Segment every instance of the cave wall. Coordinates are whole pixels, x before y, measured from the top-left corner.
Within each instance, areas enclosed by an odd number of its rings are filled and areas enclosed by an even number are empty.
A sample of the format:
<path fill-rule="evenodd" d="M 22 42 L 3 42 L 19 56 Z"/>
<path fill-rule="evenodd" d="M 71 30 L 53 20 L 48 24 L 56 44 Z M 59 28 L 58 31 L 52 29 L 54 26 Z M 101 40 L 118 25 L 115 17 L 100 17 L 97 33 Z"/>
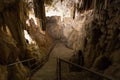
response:
<path fill-rule="evenodd" d="M 31 30 L 28 31 L 30 36 L 34 37 L 34 41 L 35 40 L 37 44 L 28 44 L 27 41 L 24 36 L 24 30 L 26 30 L 27 32 L 28 27 L 26 23 L 27 20 L 29 20 L 29 11 L 31 10 L 30 5 L 32 3 L 28 3 L 27 0 L 4 0 L 0 1 L 0 80 L 29 80 L 30 76 L 35 72 L 37 71 L 33 70 L 32 70 L 42 63 L 41 67 L 47 60 L 45 60 L 49 57 L 47 56 L 48 50 L 50 47 L 51 42 L 49 37 L 44 33 L 46 32 L 41 33 L 38 27 L 38 24 L 37 26 L 33 20 L 33 23 L 29 27 Z M 40 20 L 42 16 L 42 19 L 45 18 L 44 9 L 44 3 L 42 2 L 38 3 L 43 5 L 38 7 L 34 9 L 41 14 L 40 16 L 37 12 L 36 14 L 39 20 Z M 35 59 L 27 62 L 20 62 L 27 59 L 33 59 L 33 58 Z M 40 11 L 37 11 L 38 10 Z M 33 66 L 30 66 L 31 65 Z M 3 71 L 5 72 L 2 72 Z"/>
<path fill-rule="evenodd" d="M 53 37 L 53 38 L 63 40 L 61 41 L 65 42 L 66 47 L 73 49 L 75 52 L 73 53 L 77 53 L 79 49 L 80 51 L 81 49 L 83 56 L 84 60 L 82 60 L 82 66 L 92 69 L 93 69 L 104 74 L 111 76 L 118 80 L 120 79 L 120 66 L 120 42 L 120 14 L 120 1 L 118 0 L 78 0 L 77 4 L 81 5 L 76 9 L 78 9 L 78 13 L 79 13 L 74 20 L 70 18 L 64 18 L 64 22 L 60 21 L 59 17 L 49 17 L 48 19 L 48 30 L 49 28 L 51 32 L 48 33 Z M 50 24 L 49 22 L 50 20 L 51 22 Z"/>
<path fill-rule="evenodd" d="M 120 56 L 120 36 L 119 38 L 120 32 L 120 13 L 120 1 L 118 0 L 97 0 L 97 2 L 95 2 L 95 5 L 93 9 L 94 9 L 93 14 L 93 19 L 90 23 L 86 24 L 85 29 L 86 27 L 86 37 L 84 43 L 86 44 L 83 49 L 84 59 L 84 66 L 90 68 L 95 68 L 95 70 L 100 71 L 102 71 L 108 74 L 116 79 L 118 79 L 120 78 L 119 76 L 120 68 L 119 70 L 117 66 L 115 69 L 114 65 L 119 66 L 120 61 L 120 57 L 117 56 Z M 115 71 L 117 72 L 114 72 Z"/>
<path fill-rule="evenodd" d="M 5 0 L 4 2 L 4 0 L 0 3 L 3 4 L 4 4 L 4 6 L 0 6 L 4 9 L 0 11 L 1 13 L 2 25 L 5 25 L 3 26 L 5 29 L 6 25 L 9 29 L 11 33 L 13 38 L 16 40 L 17 44 L 17 46 L 22 48 L 23 47 L 24 49 L 25 45 L 25 39 L 23 33 L 24 26 L 21 19 L 20 12 L 22 10 L 20 10 L 22 7 L 22 5 L 18 4 L 21 2 L 19 1 L 13 1 L 15 0 L 7 1 Z M 16 17 L 17 15 L 17 19 Z"/>
<path fill-rule="evenodd" d="M 86 25 L 87 35 L 86 34 L 87 44 L 85 48 L 84 46 L 85 52 L 85 53 L 91 55 L 93 58 L 93 55 L 95 55 L 94 57 L 96 57 L 100 55 L 104 55 L 108 57 L 110 57 L 110 55 L 112 55 L 114 51 L 119 50 L 120 46 L 119 39 L 119 25 L 120 27 L 119 22 L 120 18 L 119 13 L 120 13 L 119 6 L 119 1 L 118 0 L 112 1 L 110 2 L 108 1 L 106 9 L 104 4 L 104 2 L 99 5 L 103 5 L 99 7 L 94 10 L 94 18 L 92 22 Z M 90 58 L 90 59 L 87 60 L 91 61 L 89 60 L 93 61 L 95 60 L 91 60 L 92 58 L 89 57 L 91 56 L 87 57 L 88 58 Z"/>
<path fill-rule="evenodd" d="M 23 29 L 25 29 L 25 13 L 23 9 L 24 5 L 23 0 L 1 0 L 0 3 L 0 8 L 1 6 L 0 13 L 0 66 L 1 64 L 0 69 L 4 69 L 0 71 L 0 76 L 1 74 L 0 80 L 27 80 L 26 74 L 27 74 L 29 70 L 26 69 L 23 65 L 22 63 L 13 65 L 10 66 L 9 64 L 19 61 L 20 61 L 20 55 L 23 55 L 26 47 L 25 37 L 24 36 Z M 10 32 L 10 34 L 6 31 L 9 30 Z M 11 37 L 10 35 L 11 33 Z"/>

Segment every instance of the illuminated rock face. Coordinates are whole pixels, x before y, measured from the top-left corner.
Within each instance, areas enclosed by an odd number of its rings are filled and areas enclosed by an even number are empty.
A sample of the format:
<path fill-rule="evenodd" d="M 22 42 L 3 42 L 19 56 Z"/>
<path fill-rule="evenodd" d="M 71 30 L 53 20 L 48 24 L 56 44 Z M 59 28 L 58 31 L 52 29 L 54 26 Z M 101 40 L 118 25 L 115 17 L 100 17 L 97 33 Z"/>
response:
<path fill-rule="evenodd" d="M 83 48 L 84 43 L 84 39 L 86 36 L 86 31 L 85 26 L 93 20 L 93 12 L 94 11 L 90 10 L 88 11 L 87 11 L 84 13 L 80 15 L 75 19 L 73 19 L 70 17 L 64 17 L 63 20 L 65 21 L 61 21 L 60 18 L 60 16 L 57 16 L 47 17 L 47 31 L 51 37 L 55 39 L 59 39 L 66 43 L 66 46 L 74 50 L 78 51 L 78 50 Z"/>
<path fill-rule="evenodd" d="M 110 69 L 112 70 L 112 67 L 115 70 L 117 70 L 117 68 L 114 68 L 114 63 L 118 63 L 117 64 L 118 67 L 120 62 L 120 57 L 116 57 L 118 56 L 120 52 L 119 49 L 120 49 L 119 30 L 120 25 L 119 24 L 120 16 L 118 14 L 120 13 L 120 9 L 118 9 L 120 1 L 116 0 L 114 1 L 108 1 L 106 5 L 108 7 L 105 7 L 105 3 L 103 2 L 102 1 L 100 5 L 102 4 L 104 5 L 100 7 L 98 4 L 96 8 L 95 8 L 93 16 L 94 16 L 93 20 L 85 26 L 86 30 L 86 39 L 85 37 L 86 43 L 85 41 L 86 45 L 85 45 L 82 50 L 84 55 L 84 66 L 90 68 L 94 68 L 98 71 L 102 71 L 109 74 L 109 75 L 112 76 L 112 74 L 114 74 L 114 72 L 111 71 L 111 73 L 110 75 L 109 73 Z M 116 74 L 120 75 L 118 70 L 113 77 L 117 79 L 119 78 Z M 105 64 L 107 64 L 107 67 L 105 68 Z M 104 70 L 103 68 L 99 68 L 101 67 L 99 66 L 104 67 Z M 104 58 L 100 56 L 105 56 L 105 58 Z M 102 61 L 103 60 L 105 61 Z"/>
<path fill-rule="evenodd" d="M 58 34 L 59 35 L 55 35 L 57 39 L 63 38 L 66 42 L 68 47 L 73 49 L 75 50 L 79 50 L 79 49 L 83 52 L 84 60 L 84 66 L 90 68 L 95 68 L 96 71 L 104 72 L 105 70 L 105 73 L 109 73 L 110 69 L 112 70 L 112 67 L 114 70 L 114 71 L 118 69 L 116 68 L 114 68 L 114 62 L 115 64 L 116 62 L 118 67 L 120 62 L 120 57 L 118 57 L 120 52 L 119 50 L 120 48 L 120 37 L 119 39 L 120 31 L 119 29 L 120 25 L 120 14 L 119 16 L 120 11 L 119 7 L 120 1 L 118 0 L 112 0 L 108 1 L 96 0 L 98 2 L 95 2 L 95 0 L 80 0 L 84 2 L 83 3 L 82 8 L 80 8 L 81 13 L 83 13 L 82 11 L 84 11 L 84 15 L 85 15 L 85 11 L 86 12 L 86 16 L 83 17 L 82 15 L 78 15 L 74 21 L 69 18 L 67 18 L 63 20 L 64 22 L 57 21 L 54 29 L 50 29 L 56 34 Z M 88 9 L 93 9 L 93 11 L 90 15 L 90 13 L 87 14 L 87 12 L 90 10 Z M 119 78 L 116 74 L 120 72 L 119 71 L 114 74 L 118 80 Z M 108 74 L 111 76 L 115 73 L 111 71 L 111 74 Z M 60 31 L 62 26 L 63 30 L 62 31 Z M 57 28 L 56 32 L 53 31 Z M 64 33 L 62 34 L 60 34 L 60 32 Z M 54 35 L 53 33 L 52 37 Z M 78 44 L 81 43 L 80 45 Z M 94 3 L 94 7 L 93 5 Z M 52 25 L 51 27 L 53 27 Z M 59 37 L 60 36 L 62 37 Z M 109 67 L 111 68 L 108 68 Z"/>
<path fill-rule="evenodd" d="M 30 19 L 29 22 L 30 22 L 30 26 L 28 28 L 29 33 L 32 39 L 35 40 L 39 47 L 43 47 L 47 49 L 49 48 L 51 42 L 49 41 L 50 39 L 51 38 L 47 36 L 47 32 L 46 34 L 41 32 L 41 29 L 36 25 L 35 24 L 33 19 Z"/>
<path fill-rule="evenodd" d="M 59 16 L 52 20 L 51 17 L 48 21 L 47 27 L 50 28 L 49 36 L 52 32 L 54 34 L 50 35 L 55 39 L 61 39 L 64 43 L 65 41 L 67 47 L 72 49 L 76 51 L 81 50 L 83 54 L 83 60 L 84 58 L 83 66 L 94 69 L 103 73 L 107 75 L 107 74 L 114 77 L 118 79 L 120 79 L 119 71 L 120 63 L 120 33 L 119 35 L 120 29 L 120 8 L 119 10 L 120 5 L 120 1 L 118 0 L 80 0 L 82 3 L 79 4 L 82 7 L 78 7 L 78 13 L 79 11 L 81 12 L 76 15 L 74 20 L 71 18 L 63 18 L 63 17 L 67 16 L 68 17 L 75 15 L 75 11 L 74 10 L 76 6 L 74 6 L 74 0 L 61 0 L 63 5 L 59 10 L 61 13 L 62 21 L 60 21 Z M 7 65 L 14 62 L 30 58 L 33 58 L 35 54 L 31 52 L 31 48 L 26 49 L 26 44 L 23 31 L 24 31 L 26 24 L 26 18 L 30 17 L 30 18 L 34 16 L 30 15 L 27 15 L 26 10 L 27 5 L 25 4 L 23 0 L 0 0 L 0 76 L 0 80 L 27 80 L 26 74 L 29 73 L 29 69 L 25 67 L 22 63 L 12 66 L 8 69 L 7 69 L 6 65 Z M 48 48 L 49 44 L 46 45 L 46 42 L 49 42 L 49 37 L 44 37 L 48 35 L 43 35 L 39 33 L 38 28 L 33 28 L 35 24 L 33 24 L 33 26 L 29 29 L 34 29 L 30 32 L 31 34 L 33 39 L 35 39 L 40 48 L 41 45 Z M 40 10 L 37 12 L 37 17 L 39 17 L 44 20 L 45 16 L 43 7 L 43 5 L 35 10 Z M 7 25 L 7 27 L 11 33 L 11 37 L 7 35 L 6 27 Z M 79 2 L 79 0 L 76 0 L 77 2 L 78 4 Z M 42 49 L 46 52 L 48 50 Z M 42 1 L 40 0 L 33 0 L 36 1 Z M 38 3 L 34 2 L 38 5 L 40 4 Z M 89 9 L 93 9 L 93 12 L 92 10 L 90 11 Z M 6 79 L 6 76 L 8 76 L 8 79 Z M 68 3 L 70 5 L 67 5 L 67 1 Z M 80 13 L 84 13 L 82 14 L 80 16 Z M 67 9 L 64 8 L 67 6 Z M 37 45 L 37 49 L 38 51 L 38 47 Z M 43 55 L 39 55 L 39 57 L 41 56 Z M 56 4 L 59 5 L 60 7 L 60 4 Z M 27 63 L 26 66 L 28 66 Z M 3 76 L 1 76 L 2 73 Z M 44 21 L 43 24 L 45 23 Z M 36 48 L 35 51 L 36 52 Z"/>
<path fill-rule="evenodd" d="M 19 60 L 20 62 L 19 58 L 21 54 L 22 55 L 24 54 L 25 46 L 25 40 L 23 32 L 23 28 L 25 28 L 23 24 L 24 24 L 25 19 L 25 17 L 23 21 L 23 18 L 25 15 L 20 14 L 23 13 L 23 6 L 24 4 L 22 0 L 1 0 L 0 3 L 0 32 L 1 33 L 0 36 L 0 65 L 1 65 L 0 68 L 0 80 L 25 80 L 28 78 L 24 76 L 26 75 L 22 75 L 26 72 L 26 73 L 28 72 L 25 68 L 21 62 L 20 64 L 22 65 L 15 64 L 17 65 L 9 66 L 8 68 L 8 65 L 15 62 Z M 11 35 L 11 36 L 9 35 L 7 31 L 9 30 Z M 3 72 L 1 72 L 1 69 L 3 69 Z M 18 71 L 18 73 L 15 72 Z"/>
<path fill-rule="evenodd" d="M 37 55 L 37 59 L 39 59 L 38 63 L 39 62 L 42 62 L 40 61 L 42 57 L 44 55 L 44 56 L 47 55 L 43 53 L 48 50 L 42 49 L 39 50 L 38 46 L 34 45 L 31 45 L 38 48 L 36 48 L 28 49 L 31 48 L 27 44 L 24 35 L 24 31 L 26 28 L 26 19 L 28 18 L 27 11 L 27 4 L 23 1 L 25 0 L 0 0 L 0 80 L 28 80 L 29 76 L 27 76 L 30 72 L 28 71 L 30 71 L 27 63 L 24 64 L 19 61 L 31 58 L 35 58 Z M 15 64 L 11 66 L 7 66 L 10 64 L 14 63 L 15 62 L 20 62 L 20 64 Z M 36 62 L 38 61 L 35 59 L 36 60 L 32 62 Z M 4 72 L 3 73 L 1 69 L 3 69 Z M 9 32 L 11 34 L 8 34 L 8 30 Z M 42 53 L 43 55 L 41 55 Z M 30 63 L 32 64 L 34 63 Z"/>
<path fill-rule="evenodd" d="M 118 7 L 120 7 L 116 4 L 120 3 L 116 1 L 118 0 L 112 2 L 108 2 L 107 7 L 106 9 L 102 8 L 103 9 L 96 8 L 94 12 L 95 12 L 94 15 L 94 20 L 89 24 L 90 25 L 85 27 L 88 27 L 87 36 L 89 37 L 86 37 L 87 41 L 87 46 L 83 49 L 85 49 L 85 59 L 87 63 L 85 64 L 91 66 L 92 66 L 92 65 L 97 57 L 101 55 L 105 55 L 110 58 L 111 54 L 112 56 L 116 50 L 118 51 L 120 47 L 119 38 L 119 22 L 120 16 L 118 15 L 120 11 L 119 9 L 118 11 Z M 115 10 L 117 12 L 113 13 L 111 13 Z M 90 64 L 91 62 L 91 65 Z"/>

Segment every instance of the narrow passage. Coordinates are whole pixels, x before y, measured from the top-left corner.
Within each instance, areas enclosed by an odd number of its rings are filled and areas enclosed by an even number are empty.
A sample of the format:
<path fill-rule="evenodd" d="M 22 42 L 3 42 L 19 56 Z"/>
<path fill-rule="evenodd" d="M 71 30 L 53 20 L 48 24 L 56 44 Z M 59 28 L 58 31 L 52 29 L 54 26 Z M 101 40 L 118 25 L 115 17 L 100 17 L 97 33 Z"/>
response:
<path fill-rule="evenodd" d="M 50 57 L 47 63 L 45 63 L 45 65 L 37 72 L 33 75 L 31 80 L 56 80 L 57 76 L 56 70 L 57 68 L 57 62 L 56 58 L 59 57 L 63 59 L 67 59 L 67 60 L 72 56 L 73 52 L 73 50 L 66 48 L 64 44 L 60 42 L 58 43 L 57 43 L 55 47 L 52 52 L 51 51 Z"/>

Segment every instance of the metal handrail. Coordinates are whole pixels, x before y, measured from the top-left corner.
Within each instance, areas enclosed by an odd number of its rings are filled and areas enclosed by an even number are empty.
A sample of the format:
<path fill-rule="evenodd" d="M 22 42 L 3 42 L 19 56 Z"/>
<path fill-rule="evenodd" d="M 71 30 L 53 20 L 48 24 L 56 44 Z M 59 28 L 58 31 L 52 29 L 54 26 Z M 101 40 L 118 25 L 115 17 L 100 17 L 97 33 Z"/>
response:
<path fill-rule="evenodd" d="M 47 62 L 49 59 L 50 54 L 56 45 L 59 41 L 60 40 L 55 40 L 51 47 L 49 48 L 48 53 L 46 56 L 46 58 L 45 56 L 43 60 L 44 62 L 38 65 L 38 66 L 33 69 L 32 72 L 33 72 L 41 66 L 41 64 L 45 64 L 44 63 L 45 62 Z M 40 62 L 38 62 L 32 65 L 33 66 L 38 63 Z"/>
<path fill-rule="evenodd" d="M 15 62 L 7 65 L 7 67 L 21 63 L 27 62 L 33 60 L 37 58 L 38 57 L 33 57 L 35 58 L 32 58 L 20 61 Z M 47 55 L 49 59 L 49 56 L 51 52 L 54 48 L 55 46 L 58 41 L 56 40 L 50 48 L 48 52 L 48 55 Z"/>
<path fill-rule="evenodd" d="M 32 65 L 33 66 L 33 65 L 37 65 L 34 69 L 31 70 L 30 73 L 27 74 L 26 77 L 31 77 L 33 75 L 33 73 L 35 73 L 35 71 L 37 71 L 37 69 L 40 69 L 41 66 L 44 65 L 44 63 L 46 63 L 49 59 L 50 54 L 58 42 L 61 42 L 59 40 L 55 40 L 54 42 L 49 49 L 47 55 L 44 57 L 44 59 L 42 59 L 42 63 L 39 64 L 39 62 L 37 62 Z M 38 57 L 30 58 L 30 59 L 26 59 L 26 60 L 19 61 L 7 65 L 7 67 L 10 67 L 17 64 L 24 63 L 24 62 L 28 62 L 35 59 Z M 31 68 L 30 66 L 27 67 Z M 40 60 L 40 59 L 37 59 Z M 38 65 L 37 64 L 38 64 Z M 30 80 L 30 79 L 29 80 Z"/>
<path fill-rule="evenodd" d="M 57 71 L 58 69 L 57 80 L 62 80 L 61 77 L 61 62 L 63 62 L 74 66 L 89 72 L 99 76 L 108 80 L 116 80 L 112 78 L 112 77 L 104 75 L 100 73 L 87 68 L 76 64 L 66 60 L 59 58 L 57 58 L 57 65 L 58 63 L 57 68 L 58 68 Z"/>
<path fill-rule="evenodd" d="M 7 65 L 7 67 L 9 67 L 17 64 L 27 62 L 35 59 L 37 58 L 31 58 L 29 59 L 24 60 L 22 61 L 18 61 Z"/>
<path fill-rule="evenodd" d="M 57 41 L 55 41 L 53 45 L 50 47 L 46 56 L 43 60 L 47 59 L 46 60 L 45 62 L 47 62 L 49 59 L 50 54 L 56 45 Z M 33 64 L 32 63 L 31 67 L 35 66 L 37 64 L 39 64 L 39 62 L 37 62 Z M 38 65 L 38 66 L 39 66 L 40 65 Z"/>

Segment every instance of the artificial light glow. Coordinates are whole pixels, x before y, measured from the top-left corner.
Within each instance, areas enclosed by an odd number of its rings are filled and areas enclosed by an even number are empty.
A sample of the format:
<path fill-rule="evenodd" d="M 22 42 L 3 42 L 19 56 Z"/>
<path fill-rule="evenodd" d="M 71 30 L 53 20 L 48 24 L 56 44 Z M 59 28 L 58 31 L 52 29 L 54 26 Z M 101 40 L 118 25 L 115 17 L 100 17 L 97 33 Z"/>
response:
<path fill-rule="evenodd" d="M 53 6 L 55 7 L 51 6 L 46 6 L 45 8 L 46 12 L 46 16 L 60 16 L 61 17 L 61 21 L 63 21 L 64 17 L 70 17 L 70 9 L 66 7 L 68 6 L 64 5 L 61 5 L 61 2 L 60 1 Z"/>
<path fill-rule="evenodd" d="M 26 30 L 24 30 L 24 35 L 26 40 L 27 39 L 29 43 L 30 44 L 35 44 L 35 43 L 30 36 Z"/>
<path fill-rule="evenodd" d="M 31 19 L 31 17 L 34 21 L 35 25 L 37 25 L 37 21 L 34 14 L 29 14 L 29 19 Z"/>
<path fill-rule="evenodd" d="M 30 26 L 29 19 L 27 19 L 26 22 L 27 25 Z"/>

